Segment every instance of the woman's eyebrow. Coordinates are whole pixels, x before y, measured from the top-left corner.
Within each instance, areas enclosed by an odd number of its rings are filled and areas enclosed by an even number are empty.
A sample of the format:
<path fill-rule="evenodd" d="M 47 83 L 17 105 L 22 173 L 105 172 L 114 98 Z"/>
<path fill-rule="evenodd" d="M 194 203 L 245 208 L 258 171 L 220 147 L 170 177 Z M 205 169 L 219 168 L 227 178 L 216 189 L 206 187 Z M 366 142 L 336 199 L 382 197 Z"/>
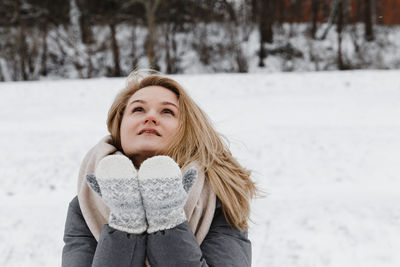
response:
<path fill-rule="evenodd" d="M 161 104 L 166 105 L 172 105 L 176 107 L 178 110 L 178 106 L 173 103 L 166 101 L 162 102 Z"/>
<path fill-rule="evenodd" d="M 146 101 L 138 99 L 136 100 L 134 100 L 127 105 L 128 106 L 129 106 L 134 103 L 144 103 L 142 104 L 146 103 Z"/>

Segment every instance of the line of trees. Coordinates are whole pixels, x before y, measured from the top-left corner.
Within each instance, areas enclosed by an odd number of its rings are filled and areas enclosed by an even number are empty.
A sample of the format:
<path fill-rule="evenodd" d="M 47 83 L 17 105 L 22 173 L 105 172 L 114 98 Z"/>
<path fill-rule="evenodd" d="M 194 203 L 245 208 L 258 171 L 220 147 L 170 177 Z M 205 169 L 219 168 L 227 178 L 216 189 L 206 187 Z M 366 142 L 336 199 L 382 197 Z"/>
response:
<path fill-rule="evenodd" d="M 273 42 L 273 27 L 276 23 L 291 22 L 301 22 L 310 21 L 311 25 L 310 30 L 310 35 L 312 39 L 324 40 L 331 28 L 335 25 L 338 36 L 338 69 L 345 69 L 350 68 L 343 63 L 342 54 L 342 42 L 343 28 L 349 24 L 354 24 L 358 22 L 363 22 L 365 27 L 365 41 L 369 42 L 374 40 L 373 22 L 378 21 L 379 13 L 379 8 L 378 1 L 372 0 L 321 0 L 299 1 L 283 0 L 285 1 L 271 0 L 262 0 L 260 1 L 253 1 L 253 9 L 260 11 L 256 14 L 260 33 L 259 66 L 264 66 L 263 60 L 267 55 L 264 44 Z M 317 35 L 318 26 L 321 22 L 326 22 L 325 28 L 320 36 Z"/>
<path fill-rule="evenodd" d="M 352 23 L 361 22 L 365 24 L 365 40 L 369 42 L 374 40 L 374 23 L 378 22 L 379 5 L 377 0 L 282 0 L 118 0 L 1 0 L 0 5 L 0 80 L 30 80 L 49 75 L 66 76 L 62 72 L 76 72 L 78 77 L 113 76 L 122 76 L 138 65 L 145 57 L 148 67 L 170 73 L 183 73 L 181 63 L 183 52 L 179 44 L 189 42 L 202 64 L 206 65 L 215 60 L 222 54 L 229 55 L 231 64 L 229 71 L 248 72 L 248 59 L 241 43 L 248 40 L 252 31 L 256 29 L 259 33 L 258 66 L 263 68 L 265 59 L 270 52 L 265 46 L 274 42 L 274 31 L 277 25 L 302 21 L 309 23 L 309 34 L 312 39 L 325 39 L 332 26 L 336 27 L 338 38 L 338 69 L 348 68 L 342 59 L 341 48 L 343 28 Z M 225 42 L 219 43 L 210 39 L 210 34 L 216 27 L 223 32 Z M 124 38 L 117 38 L 121 28 L 130 33 Z M 70 66 L 69 69 L 60 66 Z M 354 7 L 357 11 L 354 16 Z"/>

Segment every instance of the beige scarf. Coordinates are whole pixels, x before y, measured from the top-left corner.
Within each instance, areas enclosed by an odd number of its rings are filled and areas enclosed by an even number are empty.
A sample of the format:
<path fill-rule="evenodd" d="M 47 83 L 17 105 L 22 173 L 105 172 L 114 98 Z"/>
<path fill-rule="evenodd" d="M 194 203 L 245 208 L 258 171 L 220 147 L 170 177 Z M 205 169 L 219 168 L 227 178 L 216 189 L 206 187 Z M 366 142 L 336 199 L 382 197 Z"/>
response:
<path fill-rule="evenodd" d="M 112 143 L 112 137 L 109 135 L 105 137 L 88 152 L 81 163 L 78 180 L 78 199 L 83 216 L 91 232 L 98 242 L 103 225 L 108 223 L 109 210 L 100 197 L 90 189 L 86 181 L 86 174 L 94 174 L 97 165 L 101 159 L 108 155 L 115 154 L 123 154 L 116 149 Z M 188 198 L 184 208 L 187 219 L 198 243 L 201 244 L 208 232 L 214 215 L 216 202 L 216 196 L 209 182 L 206 178 L 203 171 L 202 172 L 197 163 L 194 162 L 188 165 L 183 172 L 188 168 L 192 166 L 197 168 L 198 172 L 198 176 L 194 184 L 189 192 Z"/>

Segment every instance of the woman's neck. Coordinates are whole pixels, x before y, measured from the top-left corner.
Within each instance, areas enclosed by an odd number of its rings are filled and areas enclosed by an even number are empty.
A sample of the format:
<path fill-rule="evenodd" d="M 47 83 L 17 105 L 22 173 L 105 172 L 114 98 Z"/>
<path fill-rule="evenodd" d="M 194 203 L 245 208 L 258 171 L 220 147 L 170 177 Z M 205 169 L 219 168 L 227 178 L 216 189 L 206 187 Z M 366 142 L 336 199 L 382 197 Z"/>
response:
<path fill-rule="evenodd" d="M 134 165 L 136 169 L 139 169 L 141 164 L 142 164 L 143 160 L 144 161 L 148 158 L 155 156 L 155 153 L 141 153 L 143 154 L 139 154 L 131 156 L 130 157 L 130 158 Z"/>

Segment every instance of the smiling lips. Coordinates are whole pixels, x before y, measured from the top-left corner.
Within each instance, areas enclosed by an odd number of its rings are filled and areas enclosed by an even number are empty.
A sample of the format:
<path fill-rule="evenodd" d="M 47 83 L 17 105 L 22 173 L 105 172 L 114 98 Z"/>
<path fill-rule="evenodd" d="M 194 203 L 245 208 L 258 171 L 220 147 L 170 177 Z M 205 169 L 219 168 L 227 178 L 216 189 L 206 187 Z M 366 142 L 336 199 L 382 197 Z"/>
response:
<path fill-rule="evenodd" d="M 143 133 L 156 135 L 157 136 L 161 136 L 158 132 L 158 131 L 152 128 L 145 128 L 141 130 L 138 134 L 138 135 L 142 135 Z"/>

